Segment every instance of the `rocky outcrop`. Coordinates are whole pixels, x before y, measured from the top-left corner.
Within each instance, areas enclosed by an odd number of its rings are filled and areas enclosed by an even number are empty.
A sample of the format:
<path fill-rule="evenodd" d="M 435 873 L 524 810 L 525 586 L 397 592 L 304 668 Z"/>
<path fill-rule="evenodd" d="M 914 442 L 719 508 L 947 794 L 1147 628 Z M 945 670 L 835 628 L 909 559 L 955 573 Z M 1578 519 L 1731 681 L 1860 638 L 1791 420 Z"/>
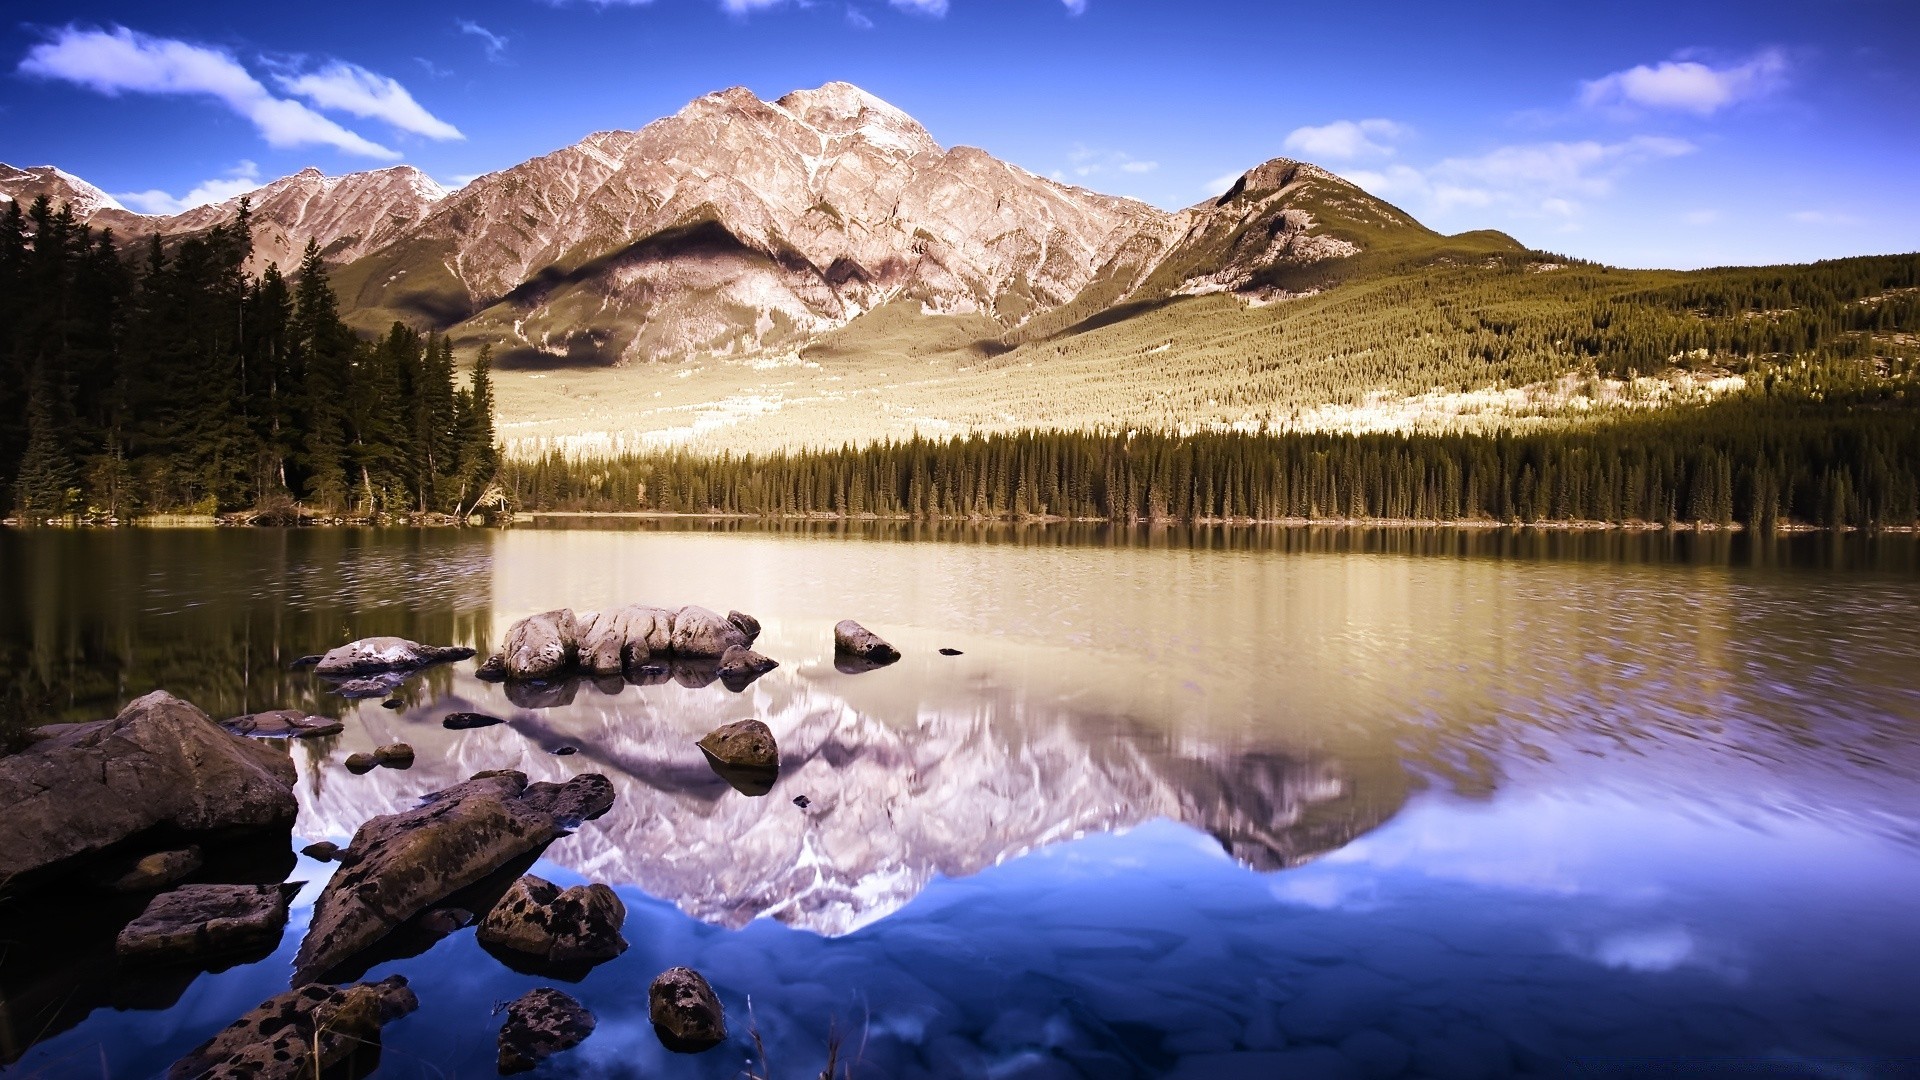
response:
<path fill-rule="evenodd" d="M 520 620 L 509 629 L 501 650 L 484 661 L 479 674 L 484 678 L 524 681 L 557 680 L 569 675 L 614 676 L 638 672 L 657 661 L 719 661 L 731 648 L 748 648 L 760 629 L 757 621 L 736 611 L 724 618 L 703 607 L 687 606 L 674 610 L 638 604 L 576 617 L 570 609 L 560 609 Z"/>
<path fill-rule="evenodd" d="M 857 622 L 849 619 L 837 623 L 834 628 L 834 640 L 836 659 L 852 661 L 860 665 L 883 666 L 900 660 L 900 653 L 886 641 Z"/>
<path fill-rule="evenodd" d="M 296 983 L 315 979 L 442 899 L 481 880 L 515 858 L 536 852 L 579 822 L 603 813 L 613 802 L 612 785 L 601 775 L 583 775 L 561 784 L 529 783 L 521 772 L 480 773 L 465 782 L 427 796 L 420 808 L 370 819 L 354 833 L 345 860 L 318 899 L 307 934 L 296 957 Z"/>
<path fill-rule="evenodd" d="M 228 733 L 195 706 L 160 691 L 132 701 L 113 720 L 43 727 L 40 740 L 0 762 L 0 881 L 17 885 L 38 875 L 52 873 L 146 834 L 228 834 L 290 828 L 298 807 L 292 791 L 295 767 L 279 748 Z"/>
<path fill-rule="evenodd" d="M 312 715 L 298 709 L 279 709 L 233 717 L 222 722 L 221 726 L 234 734 L 257 738 L 311 738 L 337 734 L 344 730 L 343 724 L 336 719 Z"/>
<path fill-rule="evenodd" d="M 572 997 L 555 989 L 543 987 L 531 990 L 508 1005 L 506 1018 L 498 1037 L 497 1069 L 501 1075 L 512 1075 L 530 1070 L 549 1057 L 578 1045 L 595 1030 L 595 1017 Z"/>
<path fill-rule="evenodd" d="M 387 1024 L 414 1011 L 419 1003 L 403 976 L 394 975 L 380 982 L 341 986 L 310 984 L 268 999 L 173 1065 L 167 1080 L 306 1080 L 338 1071 L 357 1076 L 356 1058 L 369 1063 L 377 1059 L 381 1029 Z"/>
<path fill-rule="evenodd" d="M 387 636 L 362 639 L 328 651 L 313 668 L 314 672 L 322 677 L 347 678 L 413 671 L 436 664 L 467 659 L 475 655 L 475 649 L 455 646 L 428 646 L 403 638 Z"/>
<path fill-rule="evenodd" d="M 116 952 L 125 959 L 149 962 L 187 962 L 209 957 L 257 951 L 263 955 L 277 946 L 288 919 L 288 906 L 305 882 L 291 882 L 277 885 L 239 885 L 209 884 L 187 885 L 155 896 L 141 915 L 126 926 L 116 938 Z"/>
<path fill-rule="evenodd" d="M 608 885 L 596 883 L 562 889 L 534 875 L 519 877 L 481 921 L 476 934 L 483 945 L 508 952 L 537 965 L 558 967 L 561 971 L 578 970 L 577 979 L 590 965 L 612 959 L 629 946 L 620 933 L 627 913 L 623 903 Z"/>
<path fill-rule="evenodd" d="M 660 974 L 650 985 L 648 995 L 650 1019 L 660 1040 L 668 1049 L 682 1053 L 699 1053 L 725 1042 L 727 1034 L 723 1008 L 712 988 L 704 977 L 690 968 L 674 967 Z"/>

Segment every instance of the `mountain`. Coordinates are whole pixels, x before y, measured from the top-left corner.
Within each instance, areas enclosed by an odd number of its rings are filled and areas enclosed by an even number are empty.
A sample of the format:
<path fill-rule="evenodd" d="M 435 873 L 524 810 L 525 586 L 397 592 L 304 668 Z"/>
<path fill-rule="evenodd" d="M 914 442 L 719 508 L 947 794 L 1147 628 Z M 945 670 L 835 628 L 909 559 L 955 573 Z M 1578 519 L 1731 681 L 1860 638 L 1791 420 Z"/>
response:
<path fill-rule="evenodd" d="M 447 195 L 447 190 L 413 166 L 405 165 L 329 178 L 313 167 L 246 193 L 253 211 L 255 269 L 274 262 L 284 270 L 297 266 L 309 238 L 318 242 L 331 263 L 346 263 L 393 242 Z M 0 165 L 0 199 L 30 203 L 43 192 L 57 205 L 70 204 L 77 218 L 97 228 L 112 229 L 124 250 L 154 235 L 169 238 L 198 234 L 237 215 L 241 196 L 193 208 L 172 216 L 132 213 L 95 186 L 49 166 L 21 169 Z"/>
<path fill-rule="evenodd" d="M 637 131 L 607 131 L 448 192 L 407 165 L 330 179 L 312 168 L 253 191 L 257 261 L 291 265 L 311 237 L 334 264 L 343 310 L 364 330 L 379 331 L 394 319 L 456 333 L 462 344 L 494 343 L 503 365 L 598 365 L 762 354 L 799 349 L 877 309 L 902 304 L 923 315 L 963 317 L 983 341 L 1033 339 L 1122 305 L 1217 292 L 1282 291 L 1311 280 L 1302 270 L 1349 258 L 1382 242 L 1435 237 L 1409 216 L 1313 165 L 1278 158 L 1248 172 L 1219 198 L 1176 213 L 1043 178 L 972 147 L 943 148 L 909 115 L 853 85 L 839 82 L 765 101 L 741 87 L 710 94 Z M 238 198 L 168 217 L 133 215 L 87 184 L 47 168 L 0 179 L 0 190 L 26 200 L 43 190 L 127 240 L 198 233 L 237 211 Z"/>

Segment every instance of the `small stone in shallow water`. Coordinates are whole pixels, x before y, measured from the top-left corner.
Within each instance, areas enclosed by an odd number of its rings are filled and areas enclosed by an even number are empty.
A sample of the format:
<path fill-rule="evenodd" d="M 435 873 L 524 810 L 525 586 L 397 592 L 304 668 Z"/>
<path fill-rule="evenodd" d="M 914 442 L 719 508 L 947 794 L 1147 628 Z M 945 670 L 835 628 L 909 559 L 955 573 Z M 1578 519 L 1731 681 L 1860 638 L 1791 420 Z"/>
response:
<path fill-rule="evenodd" d="M 407 769 L 412 765 L 415 759 L 415 752 L 410 745 L 403 743 L 396 743 L 379 746 L 373 753 L 377 763 L 388 768 Z"/>
<path fill-rule="evenodd" d="M 507 1018 L 499 1034 L 497 1069 L 504 1076 L 531 1070 L 544 1059 L 578 1045 L 593 1032 L 596 1026 L 595 1017 L 571 996 L 549 987 L 542 987 L 530 991 L 507 1006 Z"/>
<path fill-rule="evenodd" d="M 691 968 L 675 967 L 659 975 L 650 986 L 648 993 L 650 1017 L 658 1037 L 666 1048 L 677 1053 L 699 1053 L 719 1045 L 727 1036 L 723 1007 L 706 979 Z"/>
<path fill-rule="evenodd" d="M 406 707 L 404 702 L 397 698 L 391 698 L 381 702 L 381 707 L 390 710 L 401 710 Z"/>
<path fill-rule="evenodd" d="M 963 655 L 963 651 L 948 647 L 944 647 L 938 650 L 939 654 L 945 656 L 958 656 Z"/>
<path fill-rule="evenodd" d="M 320 862 L 330 862 L 339 858 L 343 850 L 340 846 L 330 841 L 321 841 L 307 846 L 301 850 L 301 854 Z"/>
<path fill-rule="evenodd" d="M 309 654 L 292 661 L 288 668 L 292 670 L 298 670 L 315 666 L 321 662 L 322 656 L 318 654 Z"/>
<path fill-rule="evenodd" d="M 579 748 L 571 745 L 563 745 L 552 750 L 551 753 L 557 756 L 569 756 L 579 753 Z"/>
<path fill-rule="evenodd" d="M 805 795 L 799 795 L 792 800 L 795 805 L 803 809 L 807 808 L 810 804 L 810 799 Z"/>
<path fill-rule="evenodd" d="M 447 715 L 442 721 L 442 727 L 451 730 L 464 730 L 491 726 L 506 723 L 503 719 L 485 714 L 470 712 L 458 712 Z"/>
<path fill-rule="evenodd" d="M 344 765 L 347 770 L 355 774 L 364 774 L 376 768 L 380 763 L 373 754 L 364 752 L 356 752 L 345 759 Z"/>

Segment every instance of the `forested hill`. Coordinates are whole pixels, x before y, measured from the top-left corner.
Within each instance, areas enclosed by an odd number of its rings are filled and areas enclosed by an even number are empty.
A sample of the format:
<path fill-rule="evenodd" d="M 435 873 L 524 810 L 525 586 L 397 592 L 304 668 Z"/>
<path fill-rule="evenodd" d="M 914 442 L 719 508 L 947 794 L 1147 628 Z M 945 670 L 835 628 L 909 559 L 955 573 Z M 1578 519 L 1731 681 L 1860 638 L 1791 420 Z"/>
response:
<path fill-rule="evenodd" d="M 0 214 L 0 503 L 28 521 L 73 515 L 115 519 L 149 511 L 257 509 L 278 520 L 294 520 L 296 503 L 319 516 L 462 512 L 479 500 L 497 468 L 488 360 L 481 356 L 467 385 L 457 385 L 450 343 L 397 325 L 377 340 L 362 340 L 341 321 L 320 255 L 311 243 L 291 282 L 272 266 L 255 276 L 243 270 L 251 245 L 247 207 L 232 220 L 165 248 L 157 237 L 136 253 L 118 251 L 110 232 L 91 230 L 43 197 L 25 211 L 13 201 Z"/>

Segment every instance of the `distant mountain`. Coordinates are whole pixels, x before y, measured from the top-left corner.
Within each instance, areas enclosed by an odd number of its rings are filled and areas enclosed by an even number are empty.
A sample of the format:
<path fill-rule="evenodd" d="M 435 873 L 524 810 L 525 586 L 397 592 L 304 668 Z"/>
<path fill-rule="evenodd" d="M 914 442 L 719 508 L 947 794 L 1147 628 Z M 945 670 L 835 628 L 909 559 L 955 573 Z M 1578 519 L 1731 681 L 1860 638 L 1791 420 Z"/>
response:
<path fill-rule="evenodd" d="M 1175 213 L 1045 179 L 968 146 L 943 149 L 915 119 L 849 83 L 832 83 L 765 102 L 741 87 L 710 94 L 637 131 L 601 132 L 553 153 L 477 179 L 451 195 L 409 166 L 328 179 L 311 169 L 254 191 L 257 258 L 291 265 L 310 236 L 328 252 L 345 313 L 364 329 L 378 329 L 394 319 L 454 332 L 464 343 L 493 342 L 506 365 L 603 365 L 796 350 L 884 305 L 905 305 L 923 314 L 971 317 L 985 339 L 1024 341 L 1127 305 L 1211 292 L 1273 293 L 1312 285 L 1314 270 L 1373 249 L 1439 239 L 1409 216 L 1316 166 L 1279 158 L 1251 170 L 1218 199 Z M 89 185 L 48 168 L 0 178 L 0 191 L 26 200 L 43 190 L 126 238 L 191 234 L 233 214 L 237 200 L 161 219 L 128 213 Z M 1522 250 L 1506 237 L 1489 234 L 1480 241 L 1495 250 Z"/>

